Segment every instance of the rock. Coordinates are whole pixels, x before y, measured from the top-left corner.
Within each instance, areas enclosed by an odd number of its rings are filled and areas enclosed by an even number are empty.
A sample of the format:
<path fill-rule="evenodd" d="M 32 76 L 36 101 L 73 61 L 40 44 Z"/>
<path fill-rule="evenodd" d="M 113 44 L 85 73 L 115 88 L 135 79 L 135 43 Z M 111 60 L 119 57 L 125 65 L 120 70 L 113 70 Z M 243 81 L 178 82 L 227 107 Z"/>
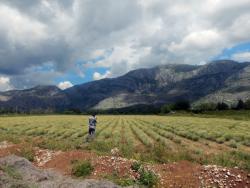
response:
<path fill-rule="evenodd" d="M 100 188 L 98 187 L 107 188 L 120 188 L 111 182 L 102 180 L 92 180 L 88 179 L 82 180 L 77 180 L 67 177 L 61 175 L 55 172 L 47 170 L 42 170 L 38 169 L 32 165 L 29 161 L 23 158 L 13 155 L 7 156 L 9 157 L 0 158 L 0 166 L 6 166 L 14 171 L 19 176 L 15 177 L 10 177 L 3 169 L 3 173 L 0 177 L 0 188 L 18 187 L 22 188 L 23 187 L 27 187 L 50 188 L 90 188 L 88 187 L 95 188 Z"/>
<path fill-rule="evenodd" d="M 6 141 L 2 141 L 1 143 L 0 141 L 0 149 L 3 149 L 13 146 L 13 144 Z"/>
<path fill-rule="evenodd" d="M 118 157 L 120 154 L 120 152 L 118 148 L 115 148 L 111 149 L 111 155 L 116 156 Z"/>

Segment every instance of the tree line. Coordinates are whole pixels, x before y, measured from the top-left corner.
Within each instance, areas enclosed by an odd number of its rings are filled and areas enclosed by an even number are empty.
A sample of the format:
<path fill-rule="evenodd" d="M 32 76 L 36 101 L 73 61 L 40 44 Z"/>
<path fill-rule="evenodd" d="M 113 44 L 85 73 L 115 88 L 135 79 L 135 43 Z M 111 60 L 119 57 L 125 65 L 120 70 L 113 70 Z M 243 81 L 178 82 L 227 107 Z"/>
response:
<path fill-rule="evenodd" d="M 94 113 L 99 114 L 151 114 L 166 114 L 171 113 L 177 111 L 187 111 L 195 113 L 199 113 L 207 111 L 212 111 L 235 110 L 250 110 L 250 99 L 244 101 L 240 99 L 237 103 L 233 105 L 229 105 L 225 102 L 211 103 L 213 102 L 202 103 L 192 106 L 188 100 L 182 100 L 169 104 L 163 104 L 151 105 L 143 104 L 122 108 L 118 109 L 96 110 L 89 110 L 83 111 L 77 108 L 73 108 L 67 109 L 62 110 L 62 109 L 57 111 L 52 109 L 35 109 L 28 111 L 16 110 L 19 108 L 9 108 L 5 109 L 0 107 L 0 114 L 90 114 Z"/>
<path fill-rule="evenodd" d="M 201 103 L 192 107 L 189 101 L 179 101 L 173 104 L 167 104 L 162 106 L 161 109 L 161 113 L 169 113 L 172 111 L 177 111 L 179 110 L 196 112 L 196 113 L 200 112 L 209 111 L 214 111 L 233 110 L 250 110 L 250 99 L 244 102 L 244 101 L 240 99 L 237 103 L 232 105 L 228 105 L 227 103 L 223 102 L 214 103 L 210 102 L 206 103 Z"/>

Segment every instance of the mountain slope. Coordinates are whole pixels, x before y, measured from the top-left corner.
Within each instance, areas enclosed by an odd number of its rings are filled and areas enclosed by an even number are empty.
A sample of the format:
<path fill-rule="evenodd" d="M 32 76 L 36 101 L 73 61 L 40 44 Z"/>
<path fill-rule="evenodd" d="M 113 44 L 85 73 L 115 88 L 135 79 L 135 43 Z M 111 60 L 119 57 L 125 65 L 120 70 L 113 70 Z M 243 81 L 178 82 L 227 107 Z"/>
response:
<path fill-rule="evenodd" d="M 37 86 L 35 87 L 30 89 L 22 90 L 16 90 L 4 92 L 0 93 L 0 109 L 2 110 L 6 110 L 32 112 L 36 112 L 53 111 L 56 109 L 62 109 L 69 104 L 69 101 L 66 96 L 60 89 L 55 86 Z"/>
<path fill-rule="evenodd" d="M 62 110 L 72 108 L 84 110 L 93 109 L 100 109 L 121 108 L 138 105 L 145 105 L 149 104 L 160 105 L 164 103 L 171 103 L 180 100 L 188 100 L 194 103 L 213 101 L 213 102 L 224 101 L 230 103 L 234 103 L 240 98 L 244 100 L 248 99 L 250 95 L 250 63 L 238 63 L 234 61 L 224 60 L 222 61 L 216 61 L 202 66 L 188 65 L 168 65 L 160 66 L 148 69 L 140 69 L 132 71 L 120 77 L 100 80 L 78 85 L 63 91 L 53 86 L 39 86 L 28 90 L 18 91 L 10 91 L 0 93 L 0 104 L 1 108 L 11 108 L 18 107 L 18 109 L 27 110 L 41 109 Z"/>

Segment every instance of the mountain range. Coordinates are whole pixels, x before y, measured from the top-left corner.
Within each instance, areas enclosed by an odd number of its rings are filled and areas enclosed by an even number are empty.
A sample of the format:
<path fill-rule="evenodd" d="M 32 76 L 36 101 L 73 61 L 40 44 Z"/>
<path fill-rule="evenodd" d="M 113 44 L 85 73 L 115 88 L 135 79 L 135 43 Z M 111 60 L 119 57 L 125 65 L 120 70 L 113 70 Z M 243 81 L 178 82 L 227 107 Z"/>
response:
<path fill-rule="evenodd" d="M 105 110 L 110 109 L 126 108 L 138 105 L 159 105 L 172 103 L 181 100 L 187 100 L 194 104 L 209 102 L 225 102 L 230 104 L 235 103 L 240 99 L 245 100 L 250 99 L 250 62 L 239 63 L 235 61 L 227 60 L 222 60 L 218 61 L 214 61 L 204 65 L 172 64 L 157 66 L 152 68 L 142 69 L 131 71 L 124 75 L 116 78 L 108 78 L 79 85 L 74 86 L 65 90 L 61 90 L 55 86 L 37 86 L 33 88 L 22 90 L 16 90 L 0 92 L 0 109 L 14 109 L 25 112 L 36 111 L 63 111 L 69 109 L 78 109 L 82 111 L 97 109 Z"/>

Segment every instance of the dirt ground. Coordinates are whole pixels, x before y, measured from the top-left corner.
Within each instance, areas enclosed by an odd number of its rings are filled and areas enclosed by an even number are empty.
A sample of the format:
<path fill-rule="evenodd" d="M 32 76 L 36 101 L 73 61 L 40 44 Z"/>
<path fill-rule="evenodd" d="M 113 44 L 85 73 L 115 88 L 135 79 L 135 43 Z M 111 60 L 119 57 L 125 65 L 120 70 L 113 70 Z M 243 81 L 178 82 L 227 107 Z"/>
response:
<path fill-rule="evenodd" d="M 226 168 L 214 165 L 201 165 L 185 161 L 181 161 L 177 163 L 159 164 L 145 164 L 145 167 L 155 172 L 160 178 L 158 187 L 171 187 L 176 188 L 180 187 L 193 188 L 205 187 L 242 188 L 250 188 L 250 174 L 237 168 Z M 97 154 L 87 151 L 80 150 L 64 152 L 60 151 L 51 151 L 38 148 L 34 148 L 35 158 L 33 164 L 42 169 L 53 169 L 65 175 L 69 176 L 71 175 L 72 163 L 76 160 L 90 160 L 94 167 L 94 172 L 87 178 L 100 179 L 107 175 L 112 175 L 113 171 L 117 173 L 119 177 L 129 177 L 132 179 L 137 179 L 138 174 L 130 169 L 131 165 L 134 161 L 120 157 L 117 155 L 111 154 L 107 156 L 98 156 Z M 0 142 L 0 158 L 12 154 L 19 154 L 22 147 L 21 145 L 17 145 L 6 142 Z"/>

